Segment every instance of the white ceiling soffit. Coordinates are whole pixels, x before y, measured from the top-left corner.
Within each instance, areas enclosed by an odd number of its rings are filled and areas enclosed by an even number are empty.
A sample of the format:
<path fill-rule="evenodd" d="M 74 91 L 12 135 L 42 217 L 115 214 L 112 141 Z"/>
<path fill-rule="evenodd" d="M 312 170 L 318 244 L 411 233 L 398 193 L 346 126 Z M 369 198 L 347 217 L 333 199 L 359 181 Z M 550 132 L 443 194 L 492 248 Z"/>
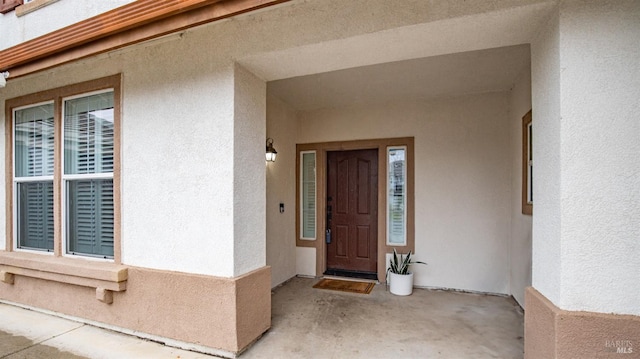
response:
<path fill-rule="evenodd" d="M 362 104 L 404 100 L 420 100 L 474 93 L 505 91 L 509 90 L 521 72 L 530 69 L 530 53 L 529 44 L 492 49 L 466 52 L 347 69 L 268 82 L 268 93 L 281 99 L 297 110 L 308 111 L 324 108 L 332 108 Z"/>
<path fill-rule="evenodd" d="M 474 15 L 407 26 L 335 40 L 312 44 L 265 53 L 254 54 L 244 58 L 238 59 L 239 63 L 264 80 L 270 81 L 369 65 L 486 49 L 530 43 L 541 25 L 547 18 L 556 5 L 552 2 L 545 2 Z"/>

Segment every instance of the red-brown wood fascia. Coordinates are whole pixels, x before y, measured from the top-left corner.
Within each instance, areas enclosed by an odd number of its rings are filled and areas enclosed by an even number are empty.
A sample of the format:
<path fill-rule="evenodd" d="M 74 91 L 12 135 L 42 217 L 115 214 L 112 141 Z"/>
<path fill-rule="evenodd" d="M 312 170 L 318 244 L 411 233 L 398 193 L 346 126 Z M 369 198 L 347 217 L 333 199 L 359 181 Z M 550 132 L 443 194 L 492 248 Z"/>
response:
<path fill-rule="evenodd" d="M 0 71 L 10 70 L 12 78 L 53 67 L 71 61 L 130 45 L 203 24 L 290 0 L 139 0 L 77 23 L 4 50 L 0 51 Z"/>
<path fill-rule="evenodd" d="M 0 14 L 5 14 L 11 11 L 12 11 L 18 6 L 22 5 L 23 0 L 0 0 Z"/>

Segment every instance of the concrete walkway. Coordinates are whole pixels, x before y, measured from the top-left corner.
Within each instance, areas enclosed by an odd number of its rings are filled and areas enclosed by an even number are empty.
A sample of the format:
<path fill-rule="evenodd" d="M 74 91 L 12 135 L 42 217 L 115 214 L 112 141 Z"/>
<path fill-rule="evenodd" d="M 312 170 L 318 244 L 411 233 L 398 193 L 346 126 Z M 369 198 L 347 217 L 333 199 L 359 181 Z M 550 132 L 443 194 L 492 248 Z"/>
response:
<path fill-rule="evenodd" d="M 409 297 L 393 296 L 380 284 L 369 295 L 353 294 L 311 288 L 317 280 L 301 278 L 295 278 L 274 291 L 272 306 L 272 329 L 242 355 L 240 359 L 271 358 L 479 358 L 521 359 L 523 355 L 523 317 L 516 303 L 511 298 L 461 293 L 423 290 L 417 290 Z M 0 358 L 14 359 L 23 358 L 118 358 L 172 358 L 176 359 L 207 358 L 212 356 L 167 347 L 157 343 L 5 304 L 0 304 Z"/>
<path fill-rule="evenodd" d="M 0 359 L 64 359 L 89 358 L 93 359 L 164 358 L 182 359 L 213 358 L 209 356 L 173 348 L 149 341 L 57 317 L 5 304 L 0 304 Z"/>

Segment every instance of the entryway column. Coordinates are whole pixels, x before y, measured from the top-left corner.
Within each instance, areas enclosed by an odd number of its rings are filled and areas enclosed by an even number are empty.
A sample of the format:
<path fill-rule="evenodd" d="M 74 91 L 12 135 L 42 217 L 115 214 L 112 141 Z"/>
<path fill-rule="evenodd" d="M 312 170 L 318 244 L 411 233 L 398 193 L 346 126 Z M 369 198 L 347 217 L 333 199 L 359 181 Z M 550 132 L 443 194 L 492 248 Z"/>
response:
<path fill-rule="evenodd" d="M 525 358 L 583 358 L 636 357 L 640 351 L 640 204 L 640 122 L 638 118 L 640 91 L 640 44 L 640 3 L 630 0 L 613 2 L 601 1 L 563 1 L 553 19 L 543 26 L 532 46 L 532 83 L 534 150 L 533 282 L 526 295 L 525 334 Z"/>
<path fill-rule="evenodd" d="M 265 161 L 266 121 L 266 83 L 241 66 L 236 64 L 234 68 L 234 128 L 233 151 L 234 165 L 233 176 L 234 180 L 233 187 L 234 205 L 233 209 L 234 223 L 234 272 L 236 276 L 266 265 L 266 184 Z"/>
<path fill-rule="evenodd" d="M 233 152 L 233 179 L 234 277 L 238 278 L 236 290 L 236 312 L 235 317 L 238 348 L 243 349 L 254 341 L 271 325 L 271 279 L 270 268 L 266 266 L 266 185 L 265 162 L 266 118 L 266 83 L 241 66 L 234 64 L 234 79 Z"/>

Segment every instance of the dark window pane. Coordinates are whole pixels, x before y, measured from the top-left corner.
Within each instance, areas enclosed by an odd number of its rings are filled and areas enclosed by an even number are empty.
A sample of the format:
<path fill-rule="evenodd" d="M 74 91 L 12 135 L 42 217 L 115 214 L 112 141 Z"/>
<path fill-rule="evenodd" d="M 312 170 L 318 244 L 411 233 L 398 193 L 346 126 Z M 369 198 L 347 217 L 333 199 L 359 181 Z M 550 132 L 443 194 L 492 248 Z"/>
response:
<path fill-rule="evenodd" d="M 17 231 L 18 247 L 26 249 L 53 250 L 54 225 L 53 212 L 53 183 L 50 181 L 36 182 L 18 183 L 17 188 Z"/>
<path fill-rule="evenodd" d="M 100 179 L 98 180 L 75 180 L 67 182 L 67 225 L 66 229 L 67 235 L 68 253 L 83 254 L 109 258 L 113 257 L 114 208 L 113 199 L 113 179 Z"/>

